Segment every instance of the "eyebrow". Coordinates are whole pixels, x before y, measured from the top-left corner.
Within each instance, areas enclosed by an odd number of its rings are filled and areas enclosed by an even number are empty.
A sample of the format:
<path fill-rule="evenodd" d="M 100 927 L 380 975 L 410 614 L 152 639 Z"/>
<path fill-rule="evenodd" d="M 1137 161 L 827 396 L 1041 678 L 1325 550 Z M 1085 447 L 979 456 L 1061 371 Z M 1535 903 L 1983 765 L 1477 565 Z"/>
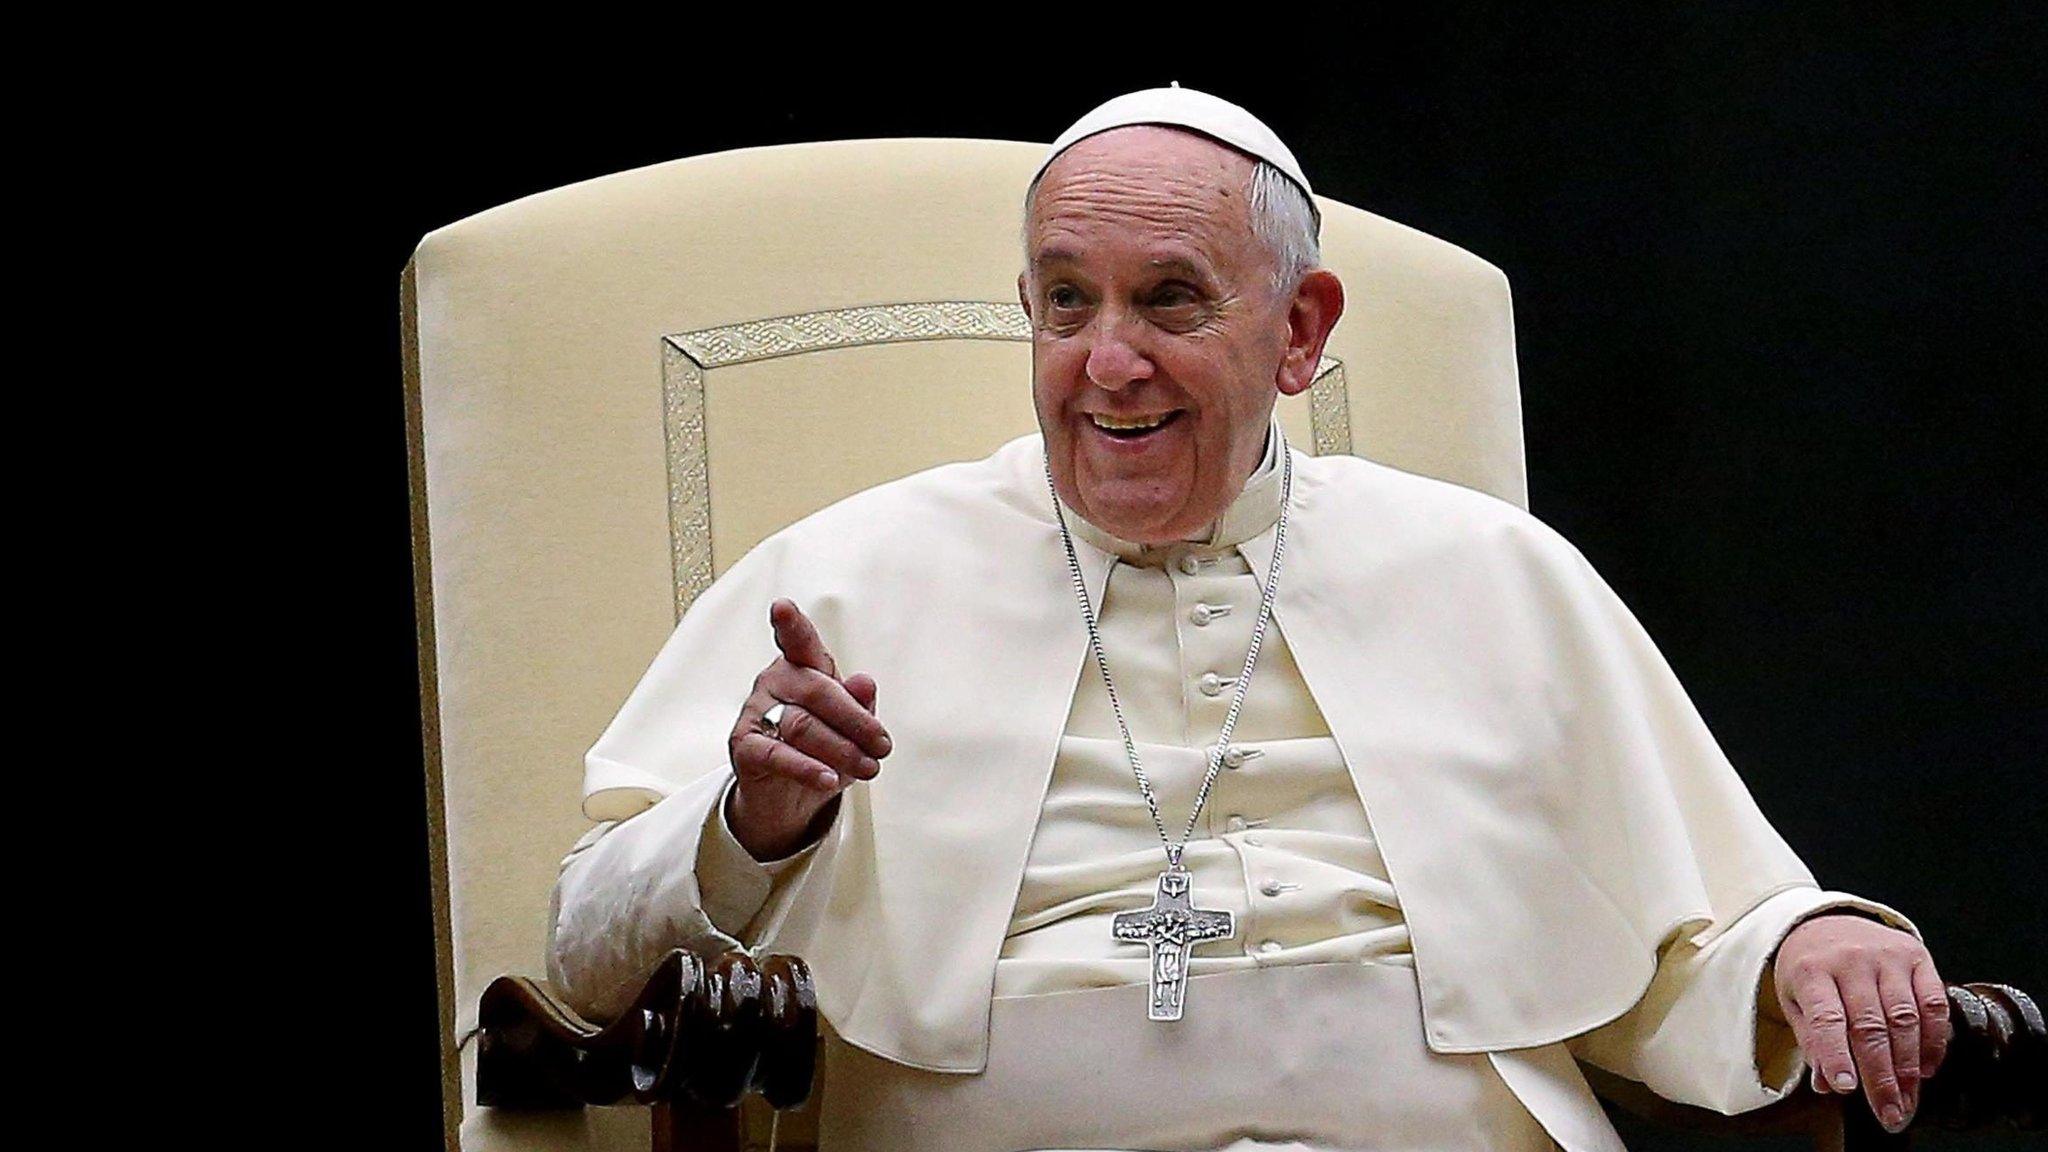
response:
<path fill-rule="evenodd" d="M 1211 278 L 1206 270 L 1195 262 L 1184 257 L 1156 257 L 1146 263 L 1149 268 L 1206 282 Z M 1041 250 L 1033 256 L 1032 267 L 1042 267 L 1053 264 L 1077 262 L 1081 257 L 1076 250 L 1061 246 L 1053 246 Z"/>
<path fill-rule="evenodd" d="M 1210 279 L 1207 271 L 1192 261 L 1182 257 L 1153 258 L 1147 265 L 1154 269 L 1181 276 L 1206 283 Z"/>

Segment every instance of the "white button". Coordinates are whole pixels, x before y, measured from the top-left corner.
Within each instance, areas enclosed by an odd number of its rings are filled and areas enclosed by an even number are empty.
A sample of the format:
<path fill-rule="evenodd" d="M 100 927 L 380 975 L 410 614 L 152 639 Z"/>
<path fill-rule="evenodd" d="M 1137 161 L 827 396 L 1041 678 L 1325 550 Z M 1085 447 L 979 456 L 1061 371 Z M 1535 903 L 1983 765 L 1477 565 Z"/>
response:
<path fill-rule="evenodd" d="M 1226 832 L 1237 833 L 1245 831 L 1248 826 L 1247 821 L 1240 815 L 1230 815 L 1225 822 Z"/>
<path fill-rule="evenodd" d="M 1210 697 L 1217 697 L 1223 692 L 1225 680 L 1213 672 L 1203 674 L 1198 685 L 1200 693 Z"/>
<path fill-rule="evenodd" d="M 1181 557 L 1178 566 L 1181 572 L 1190 576 L 1197 575 L 1201 568 L 1201 561 L 1192 554 L 1186 554 Z"/>
<path fill-rule="evenodd" d="M 1281 882 L 1276 879 L 1269 879 L 1261 885 L 1260 891 L 1266 896 L 1273 897 L 1280 895 L 1283 890 Z"/>
<path fill-rule="evenodd" d="M 1190 618 L 1196 626 L 1205 626 L 1211 622 L 1214 617 L 1210 607 L 1205 604 L 1200 604 L 1190 611 Z"/>
<path fill-rule="evenodd" d="M 1236 769 L 1242 767 L 1247 758 L 1246 750 L 1234 745 L 1226 749 L 1222 757 L 1222 764 L 1229 769 Z"/>
<path fill-rule="evenodd" d="M 1269 939 L 1261 942 L 1258 946 L 1260 952 L 1269 954 L 1279 952 L 1283 946 L 1276 940 Z"/>

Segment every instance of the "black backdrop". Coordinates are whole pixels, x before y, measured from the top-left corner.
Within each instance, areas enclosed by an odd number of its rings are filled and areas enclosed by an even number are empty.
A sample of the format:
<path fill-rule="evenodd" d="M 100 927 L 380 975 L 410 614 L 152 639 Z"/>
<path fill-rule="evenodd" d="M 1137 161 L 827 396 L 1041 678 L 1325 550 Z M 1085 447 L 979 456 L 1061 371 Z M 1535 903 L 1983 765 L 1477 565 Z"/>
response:
<path fill-rule="evenodd" d="M 627 168 L 730 147 L 855 137 L 964 136 L 1044 140 L 1107 95 L 1174 79 L 1244 103 L 1289 141 L 1321 192 L 1454 241 L 1505 269 L 1514 288 L 1533 511 L 1584 550 L 1654 636 L 1763 807 L 1824 884 L 1887 901 L 1917 919 L 1949 979 L 2006 979 L 2048 993 L 2041 914 L 2044 699 L 2042 468 L 2043 318 L 2040 164 L 2042 5 L 1785 15 L 1765 6 L 1719 6 L 1698 13 L 1373 15 L 1319 28 L 1289 67 L 1051 37 L 1039 14 L 1020 27 L 1048 47 L 979 72 L 868 58 L 858 66 L 735 58 L 698 44 L 651 45 L 643 66 L 567 69 L 506 58 L 415 66 L 361 94 L 361 195 L 347 206 L 350 249 L 333 278 L 355 343 L 337 353 L 353 381 L 334 429 L 350 446 L 341 480 L 364 498 L 369 716 L 352 814 L 383 860 L 336 922 L 369 935 L 399 1032 L 355 1115 L 426 1141 L 439 1129 L 431 927 L 428 918 L 395 305 L 398 270 L 423 232 L 514 198 Z"/>

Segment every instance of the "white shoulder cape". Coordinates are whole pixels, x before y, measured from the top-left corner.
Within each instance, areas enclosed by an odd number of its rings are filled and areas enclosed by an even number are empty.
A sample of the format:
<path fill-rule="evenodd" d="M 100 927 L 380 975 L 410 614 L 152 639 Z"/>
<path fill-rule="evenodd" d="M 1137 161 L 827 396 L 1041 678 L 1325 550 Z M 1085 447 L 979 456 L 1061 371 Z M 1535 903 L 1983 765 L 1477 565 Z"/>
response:
<path fill-rule="evenodd" d="M 1525 511 L 1482 493 L 1347 456 L 1297 454 L 1287 556 L 1273 615 L 1347 761 L 1409 924 L 1429 1046 L 1444 1053 L 1540 1046 L 1578 1035 L 1626 1013 L 1650 984 L 1661 944 L 1704 930 L 1703 942 L 1773 894 L 1814 883 L 1810 873 L 1763 817 L 1648 636 L 1575 548 Z M 981 461 L 939 467 L 854 495 L 764 540 L 696 600 L 586 761 L 585 812 L 595 819 L 623 819 L 680 790 L 714 795 L 727 778 L 725 739 L 756 674 L 775 656 L 767 608 L 789 596 L 816 622 L 842 673 L 870 672 L 895 747 L 877 780 L 853 786 L 803 882 L 761 946 L 800 954 L 813 966 L 822 1011 L 844 1039 L 893 1060 L 938 1071 L 982 1069 L 995 966 L 1087 646 L 1033 433 Z M 1076 540 L 1091 595 L 1099 603 L 1111 556 Z M 1257 573 L 1268 570 L 1272 529 L 1241 546 Z"/>

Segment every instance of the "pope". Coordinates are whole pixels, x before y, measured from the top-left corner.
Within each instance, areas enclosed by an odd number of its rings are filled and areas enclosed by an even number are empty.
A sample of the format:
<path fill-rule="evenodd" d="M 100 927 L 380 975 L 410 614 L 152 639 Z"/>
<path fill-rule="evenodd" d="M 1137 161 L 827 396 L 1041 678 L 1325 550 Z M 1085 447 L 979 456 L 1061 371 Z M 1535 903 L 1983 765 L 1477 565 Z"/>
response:
<path fill-rule="evenodd" d="M 1199 1099 L 1136 1107 L 1128 1121 L 988 1135 L 986 1109 L 1087 1099 L 1095 1074 L 1042 1079 L 1055 1010 L 1133 1030 L 1117 1041 L 1141 1076 L 1233 1059 L 1183 1042 L 1176 1029 L 1282 1026 L 1239 1016 L 1282 980 L 1306 980 L 1353 1005 L 1362 1050 L 1379 1054 L 1412 1014 L 1411 1086 L 1528 1128 L 1527 1146 L 1603 1147 L 1560 1050 L 1725 1112 L 1768 1102 L 1801 1074 L 1819 1091 L 1862 1092 L 1882 1124 L 1903 1128 L 1948 1042 L 1944 985 L 1912 925 L 1883 905 L 1820 889 L 1759 815 L 1645 636 L 1575 550 L 1519 508 L 1358 459 L 1298 458 L 1272 418 L 1277 398 L 1308 389 L 1346 294 L 1316 253 L 1317 208 L 1293 154 L 1244 109 L 1179 86 L 1119 96 L 1061 134 L 1028 191 L 1019 300 L 1030 320 L 1037 436 L 857 496 L 769 538 L 698 599 L 587 761 L 586 811 L 604 821 L 565 860 L 555 899 L 550 975 L 577 1005 L 602 1017 L 667 947 L 775 946 L 811 960 L 831 1035 L 826 1085 L 854 1084 L 866 1111 L 919 1111 L 933 1148 L 951 1110 L 989 1147 L 1197 1138 Z M 1229 1147 L 1349 1147 L 1357 1120 L 1296 1118 L 1290 1145 L 1250 1124 Z M 846 1146 L 914 1140 L 840 1108 Z M 1378 1136 L 1446 1116 L 1371 1116 Z M 1132 1024 L 1116 1014 L 1128 994 L 1148 1001 Z M 873 670 L 842 674 L 834 649 Z M 1524 1146 L 1489 1134 L 1470 1146 Z"/>

